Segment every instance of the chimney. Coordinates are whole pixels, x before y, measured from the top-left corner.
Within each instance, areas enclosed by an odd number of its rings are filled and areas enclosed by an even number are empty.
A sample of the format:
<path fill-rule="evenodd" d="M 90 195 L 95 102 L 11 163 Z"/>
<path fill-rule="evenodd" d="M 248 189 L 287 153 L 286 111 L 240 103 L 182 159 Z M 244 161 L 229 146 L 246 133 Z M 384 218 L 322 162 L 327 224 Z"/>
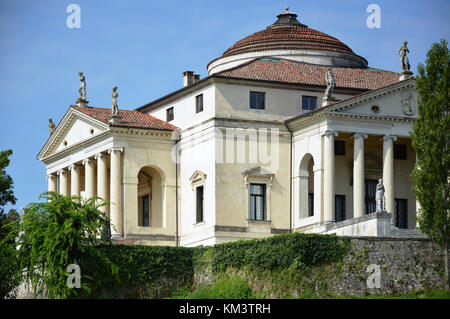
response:
<path fill-rule="evenodd" d="M 192 71 L 187 71 L 183 72 L 183 87 L 184 87 L 188 86 L 194 83 L 194 72 Z"/>
<path fill-rule="evenodd" d="M 194 79 L 193 77 L 193 83 L 196 83 L 200 81 L 200 75 L 196 74 L 193 75 Z"/>

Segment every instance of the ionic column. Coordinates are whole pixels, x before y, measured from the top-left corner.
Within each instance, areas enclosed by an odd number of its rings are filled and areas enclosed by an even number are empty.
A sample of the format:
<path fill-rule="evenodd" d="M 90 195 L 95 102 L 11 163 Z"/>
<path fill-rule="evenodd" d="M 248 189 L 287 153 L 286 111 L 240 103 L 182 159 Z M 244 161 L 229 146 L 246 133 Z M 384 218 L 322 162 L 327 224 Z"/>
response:
<path fill-rule="evenodd" d="M 83 164 L 85 167 L 85 195 L 87 199 L 91 198 L 95 196 L 95 164 L 94 160 L 90 159 L 85 159 L 84 161 L 83 159 Z"/>
<path fill-rule="evenodd" d="M 48 192 L 56 192 L 58 191 L 57 186 L 57 175 L 53 174 L 48 174 L 46 177 L 46 178 L 48 182 Z"/>
<path fill-rule="evenodd" d="M 392 214 L 391 222 L 395 224 L 395 216 L 394 183 L 394 169 L 393 142 L 397 140 L 397 136 L 387 135 L 383 137 L 383 182 L 385 189 L 386 207 L 386 211 Z"/>
<path fill-rule="evenodd" d="M 122 181 L 121 166 L 121 153 L 123 150 L 123 148 L 113 148 L 108 151 L 111 158 L 111 162 L 110 191 L 110 200 L 111 204 L 110 208 L 111 226 L 111 232 L 112 236 L 117 237 L 123 237 L 123 225 L 122 221 L 123 217 L 122 212 L 122 189 L 121 185 Z"/>
<path fill-rule="evenodd" d="M 73 164 L 69 166 L 69 169 L 71 173 L 71 188 L 70 186 L 71 191 L 70 192 L 71 196 L 80 196 L 80 172 L 81 168 L 79 165 Z"/>
<path fill-rule="evenodd" d="M 328 131 L 324 133 L 324 199 L 324 222 L 335 222 L 335 167 L 334 144 L 334 137 L 339 135 L 338 133 L 333 131 Z"/>
<path fill-rule="evenodd" d="M 108 188 L 107 181 L 108 183 L 107 170 L 107 155 L 102 153 L 98 153 L 100 154 L 96 154 L 95 158 L 97 161 L 97 196 L 101 198 L 105 201 L 108 201 L 109 198 L 108 193 Z M 106 206 L 99 207 L 103 212 L 107 212 Z"/>
<path fill-rule="evenodd" d="M 366 134 L 356 133 L 353 135 L 354 141 L 354 153 L 353 176 L 353 206 L 354 218 L 360 217 L 364 215 L 365 206 L 365 202 L 364 198 L 365 194 L 364 169 L 364 139 L 367 139 L 368 135 Z"/>
<path fill-rule="evenodd" d="M 59 193 L 64 196 L 68 196 L 70 195 L 70 191 L 69 186 L 70 188 L 69 181 L 68 172 L 64 169 L 60 170 L 59 169 L 58 173 L 60 181 L 59 189 Z"/>

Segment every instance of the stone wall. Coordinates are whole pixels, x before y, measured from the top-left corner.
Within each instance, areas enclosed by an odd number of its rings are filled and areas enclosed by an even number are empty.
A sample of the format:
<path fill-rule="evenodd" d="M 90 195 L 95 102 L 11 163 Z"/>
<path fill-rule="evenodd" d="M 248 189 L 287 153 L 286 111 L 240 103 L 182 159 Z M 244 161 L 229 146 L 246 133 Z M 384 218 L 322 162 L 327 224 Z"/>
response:
<path fill-rule="evenodd" d="M 409 239 L 364 237 L 366 238 L 350 238 L 350 250 L 341 262 L 337 263 L 302 269 L 287 269 L 280 271 L 259 273 L 245 269 L 228 269 L 222 276 L 235 276 L 247 279 L 251 288 L 256 292 L 262 293 L 265 298 L 295 298 L 303 295 L 340 296 L 357 296 L 371 294 L 386 294 L 405 293 L 430 289 L 444 289 L 443 264 L 443 251 L 428 239 Z M 218 277 L 213 275 L 210 267 L 203 267 L 195 268 L 194 282 L 196 285 L 213 283 Z M 370 264 L 373 269 L 379 268 L 379 288 L 376 288 L 376 275 L 373 270 L 367 271 Z M 370 275 L 373 280 L 368 280 Z"/>

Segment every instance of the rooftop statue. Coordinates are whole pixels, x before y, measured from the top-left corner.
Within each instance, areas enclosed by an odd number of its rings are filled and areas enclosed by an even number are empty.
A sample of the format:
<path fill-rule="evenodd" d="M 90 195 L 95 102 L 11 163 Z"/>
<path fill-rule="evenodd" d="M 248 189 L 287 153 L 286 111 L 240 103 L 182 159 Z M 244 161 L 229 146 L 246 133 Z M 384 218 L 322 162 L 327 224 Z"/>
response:
<path fill-rule="evenodd" d="M 398 53 L 400 56 L 402 67 L 403 73 L 411 73 L 410 68 L 409 60 L 407 56 L 407 53 L 409 53 L 409 51 L 407 47 L 407 41 L 404 41 L 403 45 L 398 51 Z"/>
<path fill-rule="evenodd" d="M 50 136 L 52 135 L 55 129 L 55 126 L 54 121 L 53 123 L 51 118 L 49 119 L 49 123 L 48 127 L 49 125 L 49 130 Z"/>
<path fill-rule="evenodd" d="M 119 115 L 119 111 L 118 106 L 117 99 L 119 95 L 118 96 L 117 89 L 119 87 L 115 86 L 113 89 L 112 98 L 112 116 L 117 116 Z"/>
<path fill-rule="evenodd" d="M 325 99 L 330 100 L 332 100 L 333 99 L 332 94 L 333 96 L 334 87 L 335 89 L 336 83 L 331 68 L 328 68 L 326 75 L 327 89 L 326 87 L 325 95 Z"/>
<path fill-rule="evenodd" d="M 80 97 L 77 101 L 77 103 L 82 102 L 86 102 L 86 79 L 83 73 L 81 72 L 77 73 L 79 74 L 81 83 L 78 91 L 80 95 Z"/>

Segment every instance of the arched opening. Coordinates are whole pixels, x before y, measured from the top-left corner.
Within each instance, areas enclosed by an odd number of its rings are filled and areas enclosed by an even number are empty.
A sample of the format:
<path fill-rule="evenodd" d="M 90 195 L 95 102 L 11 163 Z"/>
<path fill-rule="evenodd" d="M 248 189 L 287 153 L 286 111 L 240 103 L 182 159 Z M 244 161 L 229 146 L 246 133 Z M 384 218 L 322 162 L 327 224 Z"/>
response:
<path fill-rule="evenodd" d="M 162 187 L 163 181 L 163 176 L 158 170 L 150 166 L 146 166 L 141 169 L 138 174 L 138 226 L 147 227 L 163 227 L 163 191 Z"/>
<path fill-rule="evenodd" d="M 299 198 L 300 218 L 305 218 L 310 217 L 314 215 L 314 171 L 313 173 L 314 160 L 311 154 L 307 153 L 302 159 L 300 164 L 299 175 Z"/>

